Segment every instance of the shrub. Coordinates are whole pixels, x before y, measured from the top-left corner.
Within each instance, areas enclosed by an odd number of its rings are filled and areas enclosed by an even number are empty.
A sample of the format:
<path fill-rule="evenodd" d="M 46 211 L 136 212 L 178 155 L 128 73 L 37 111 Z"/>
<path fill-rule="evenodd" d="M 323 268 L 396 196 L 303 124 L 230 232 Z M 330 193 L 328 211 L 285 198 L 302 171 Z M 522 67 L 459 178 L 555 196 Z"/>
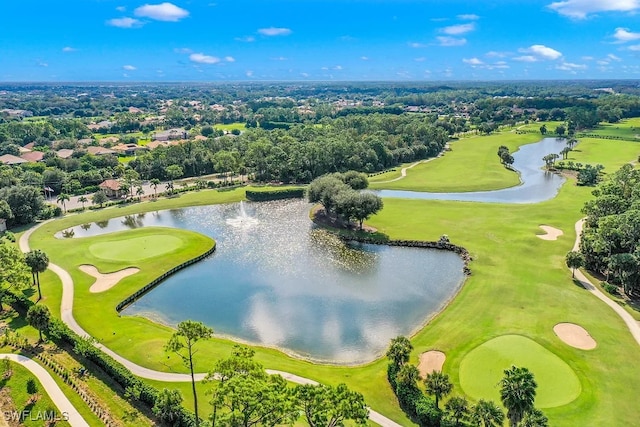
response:
<path fill-rule="evenodd" d="M 603 289 L 608 293 L 612 295 L 616 295 L 618 294 L 618 290 L 617 286 L 614 285 L 607 282 L 602 282 Z"/>
<path fill-rule="evenodd" d="M 284 189 L 269 191 L 256 191 L 246 190 L 246 198 L 251 201 L 263 201 L 284 199 L 291 198 L 304 198 L 304 188 L 293 188 L 291 189 Z"/>

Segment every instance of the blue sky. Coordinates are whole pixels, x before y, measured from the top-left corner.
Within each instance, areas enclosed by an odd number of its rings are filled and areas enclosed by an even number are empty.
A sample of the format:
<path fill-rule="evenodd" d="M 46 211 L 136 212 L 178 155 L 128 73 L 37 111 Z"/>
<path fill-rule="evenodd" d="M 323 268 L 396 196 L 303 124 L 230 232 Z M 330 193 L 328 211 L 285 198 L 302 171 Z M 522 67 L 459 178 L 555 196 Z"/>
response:
<path fill-rule="evenodd" d="M 4 2 L 0 16 L 0 81 L 236 81 L 257 80 L 459 80 L 640 78 L 640 0 L 466 0 L 175 0 L 171 2 L 116 0 L 23 0 Z"/>

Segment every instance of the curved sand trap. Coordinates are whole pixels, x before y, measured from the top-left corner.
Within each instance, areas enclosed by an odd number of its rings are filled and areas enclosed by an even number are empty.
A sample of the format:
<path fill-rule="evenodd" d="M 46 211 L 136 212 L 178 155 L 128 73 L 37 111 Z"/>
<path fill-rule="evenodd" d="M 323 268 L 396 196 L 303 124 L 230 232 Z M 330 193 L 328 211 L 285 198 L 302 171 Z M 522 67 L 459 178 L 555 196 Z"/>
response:
<path fill-rule="evenodd" d="M 446 358 L 445 353 L 439 351 L 433 350 L 422 353 L 419 357 L 419 362 L 418 369 L 420 373 L 421 377 L 425 377 L 428 373 L 435 371 L 441 371 Z"/>
<path fill-rule="evenodd" d="M 99 272 L 95 266 L 91 265 L 82 265 L 78 268 L 83 272 L 95 278 L 96 280 L 89 290 L 93 293 L 98 293 L 103 292 L 113 287 L 121 280 L 140 271 L 138 268 L 132 267 L 121 270 L 116 272 L 103 274 Z"/>
<path fill-rule="evenodd" d="M 590 350 L 596 347 L 596 342 L 585 329 L 578 325 L 571 323 L 560 323 L 555 325 L 553 329 L 557 336 L 565 343 L 573 347 L 584 350 Z"/>
<path fill-rule="evenodd" d="M 540 225 L 540 228 L 547 234 L 535 235 L 539 238 L 543 240 L 556 240 L 559 236 L 563 235 L 563 231 L 559 229 L 549 226 L 544 225 Z"/>

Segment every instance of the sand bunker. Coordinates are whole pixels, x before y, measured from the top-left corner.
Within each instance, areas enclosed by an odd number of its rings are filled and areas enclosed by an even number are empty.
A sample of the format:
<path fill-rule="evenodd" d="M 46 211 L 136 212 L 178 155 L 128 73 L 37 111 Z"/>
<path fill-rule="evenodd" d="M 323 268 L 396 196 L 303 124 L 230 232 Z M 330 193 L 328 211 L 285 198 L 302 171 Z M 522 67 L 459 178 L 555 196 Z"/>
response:
<path fill-rule="evenodd" d="M 546 234 L 539 235 L 535 235 L 539 238 L 543 240 L 556 240 L 559 236 L 563 235 L 563 232 L 559 229 L 550 226 L 542 225 L 540 227 Z"/>
<path fill-rule="evenodd" d="M 89 290 L 93 293 L 98 293 L 103 292 L 113 287 L 121 280 L 140 271 L 138 268 L 130 267 L 116 272 L 103 274 L 99 272 L 95 266 L 91 265 L 82 265 L 78 268 L 83 272 L 97 279 L 96 280 Z"/>
<path fill-rule="evenodd" d="M 421 377 L 425 377 L 428 373 L 435 371 L 441 371 L 446 358 L 445 353 L 439 351 L 433 350 L 422 353 L 419 357 L 419 362 L 418 369 L 420 373 Z"/>
<path fill-rule="evenodd" d="M 555 325 L 553 329 L 557 336 L 565 343 L 573 347 L 584 350 L 590 350 L 596 348 L 596 342 L 585 329 L 578 325 L 571 323 L 560 323 Z"/>

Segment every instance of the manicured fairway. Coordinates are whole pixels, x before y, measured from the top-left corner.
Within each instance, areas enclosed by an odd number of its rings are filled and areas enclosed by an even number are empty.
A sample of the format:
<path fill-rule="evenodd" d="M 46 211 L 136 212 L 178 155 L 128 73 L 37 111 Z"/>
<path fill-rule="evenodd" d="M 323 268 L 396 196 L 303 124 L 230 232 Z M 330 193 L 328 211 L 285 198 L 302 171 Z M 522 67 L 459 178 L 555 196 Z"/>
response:
<path fill-rule="evenodd" d="M 577 376 L 567 363 L 545 348 L 531 339 L 518 335 L 505 335 L 490 340 L 482 344 L 471 351 L 464 357 L 460 365 L 460 384 L 465 393 L 471 398 L 478 399 L 500 400 L 499 388 L 498 384 L 502 377 L 504 370 L 509 368 L 513 365 L 527 368 L 534 374 L 537 385 L 536 407 L 547 408 L 561 406 L 569 403 L 579 396 L 582 388 Z"/>
<path fill-rule="evenodd" d="M 134 238 L 116 239 L 108 241 L 91 244 L 88 248 L 90 253 L 95 257 L 114 261 L 129 261 L 134 262 L 149 258 L 157 257 L 173 251 L 180 247 L 184 242 L 177 237 L 165 234 L 159 235 L 148 235 Z"/>

